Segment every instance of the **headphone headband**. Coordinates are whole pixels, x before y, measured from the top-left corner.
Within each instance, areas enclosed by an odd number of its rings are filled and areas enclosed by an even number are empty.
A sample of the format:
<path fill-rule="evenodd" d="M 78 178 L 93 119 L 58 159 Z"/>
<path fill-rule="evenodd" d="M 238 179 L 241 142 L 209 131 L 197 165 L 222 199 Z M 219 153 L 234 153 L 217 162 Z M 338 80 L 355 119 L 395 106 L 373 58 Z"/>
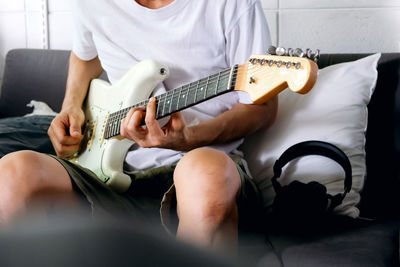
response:
<path fill-rule="evenodd" d="M 319 155 L 327 157 L 337 162 L 343 168 L 345 172 L 344 191 L 344 195 L 351 190 L 352 182 L 352 170 L 350 162 L 348 158 L 344 152 L 336 146 L 326 142 L 320 141 L 305 141 L 294 145 L 288 148 L 279 158 L 275 163 L 273 168 L 274 172 L 274 176 L 272 180 L 274 187 L 279 186 L 278 182 L 276 180 L 282 174 L 282 169 L 287 163 L 296 158 L 309 155 Z"/>

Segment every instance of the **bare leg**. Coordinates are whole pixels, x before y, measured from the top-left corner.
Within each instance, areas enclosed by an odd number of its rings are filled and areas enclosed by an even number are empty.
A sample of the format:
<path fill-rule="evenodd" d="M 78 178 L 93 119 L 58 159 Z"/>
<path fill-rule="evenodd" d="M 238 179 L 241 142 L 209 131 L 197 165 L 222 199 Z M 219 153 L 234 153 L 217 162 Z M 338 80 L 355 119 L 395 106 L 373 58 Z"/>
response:
<path fill-rule="evenodd" d="M 238 241 L 238 212 L 236 203 L 236 199 L 241 186 L 240 176 L 234 162 L 224 153 L 216 150 L 201 148 L 189 152 L 177 165 L 174 175 L 174 180 L 176 188 L 178 216 L 179 218 L 177 237 L 182 239 L 191 241 L 202 246 L 210 246 L 219 250 L 236 250 Z"/>
<path fill-rule="evenodd" d="M 58 161 L 47 155 L 31 151 L 21 151 L 6 155 L 0 161 L 0 224 L 8 223 L 27 210 L 28 206 L 37 200 L 45 198 L 48 201 L 52 201 L 53 197 L 58 197 L 66 200 L 77 199 L 76 195 L 73 190 L 71 181 L 69 176 L 65 169 Z"/>

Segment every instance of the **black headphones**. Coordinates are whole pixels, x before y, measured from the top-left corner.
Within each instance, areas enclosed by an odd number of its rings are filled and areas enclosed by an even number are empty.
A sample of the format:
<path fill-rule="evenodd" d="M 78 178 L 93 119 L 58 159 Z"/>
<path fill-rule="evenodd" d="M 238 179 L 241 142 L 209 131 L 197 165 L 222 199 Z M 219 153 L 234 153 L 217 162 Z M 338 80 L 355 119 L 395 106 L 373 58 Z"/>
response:
<path fill-rule="evenodd" d="M 337 147 L 329 143 L 320 141 L 306 141 L 294 145 L 287 149 L 279 158 L 275 163 L 273 168 L 274 174 L 272 178 L 272 184 L 276 194 L 272 207 L 272 214 L 278 218 L 284 219 L 305 218 L 303 217 L 314 218 L 329 213 L 336 207 L 341 204 L 347 193 L 351 190 L 352 182 L 352 171 L 350 161 L 344 152 Z M 281 186 L 277 180 L 280 176 L 282 172 L 282 168 L 293 159 L 308 155 L 318 155 L 327 157 L 337 162 L 345 170 L 344 192 L 333 196 L 328 194 L 325 186 L 315 181 L 310 182 L 306 184 L 296 180 L 285 186 Z"/>

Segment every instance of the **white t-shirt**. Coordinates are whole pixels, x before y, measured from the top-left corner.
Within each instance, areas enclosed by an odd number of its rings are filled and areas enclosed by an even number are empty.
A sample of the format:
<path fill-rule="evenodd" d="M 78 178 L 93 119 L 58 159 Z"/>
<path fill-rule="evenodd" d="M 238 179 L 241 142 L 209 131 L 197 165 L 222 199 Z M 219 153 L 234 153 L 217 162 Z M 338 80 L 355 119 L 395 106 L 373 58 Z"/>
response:
<path fill-rule="evenodd" d="M 105 1 L 89 0 L 74 0 L 75 32 L 73 50 L 80 59 L 89 60 L 97 56 L 112 83 L 118 80 L 131 68 L 143 59 L 151 58 L 167 65 L 170 71 L 170 76 L 157 90 L 156 95 L 198 80 L 237 64 L 242 64 L 253 54 L 264 54 L 271 42 L 267 23 L 259 0 L 175 0 L 165 7 L 156 10 L 145 8 L 133 0 L 109 0 Z M 230 109 L 237 103 L 251 103 L 246 93 L 231 92 L 181 111 L 186 123 L 190 125 L 212 118 Z M 182 152 L 158 148 L 144 148 L 134 145 L 126 157 L 126 168 L 131 171 L 146 169 L 177 162 L 185 153 Z M 230 153 L 240 153 L 237 149 L 243 139 L 211 147 Z"/>

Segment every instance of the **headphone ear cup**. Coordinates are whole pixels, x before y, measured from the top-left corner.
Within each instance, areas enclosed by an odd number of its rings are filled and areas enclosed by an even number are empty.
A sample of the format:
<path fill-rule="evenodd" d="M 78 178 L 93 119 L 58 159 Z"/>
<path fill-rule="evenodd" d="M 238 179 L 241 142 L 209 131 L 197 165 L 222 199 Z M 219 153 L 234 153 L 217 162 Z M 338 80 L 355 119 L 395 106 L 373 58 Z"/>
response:
<path fill-rule="evenodd" d="M 326 212 L 328 208 L 329 200 L 330 196 L 327 193 L 327 188 L 323 185 L 315 181 L 312 181 L 307 184 L 309 200 L 310 204 L 309 202 L 311 208 L 315 214 L 320 215 Z"/>
<path fill-rule="evenodd" d="M 280 191 L 276 195 L 273 203 L 272 210 L 275 217 L 286 220 L 299 220 L 302 218 L 310 218 L 318 216 L 325 213 L 327 209 L 329 196 L 327 194 L 327 190 L 325 186 L 317 182 L 313 181 L 306 184 L 296 180 L 287 185 L 282 187 Z"/>

